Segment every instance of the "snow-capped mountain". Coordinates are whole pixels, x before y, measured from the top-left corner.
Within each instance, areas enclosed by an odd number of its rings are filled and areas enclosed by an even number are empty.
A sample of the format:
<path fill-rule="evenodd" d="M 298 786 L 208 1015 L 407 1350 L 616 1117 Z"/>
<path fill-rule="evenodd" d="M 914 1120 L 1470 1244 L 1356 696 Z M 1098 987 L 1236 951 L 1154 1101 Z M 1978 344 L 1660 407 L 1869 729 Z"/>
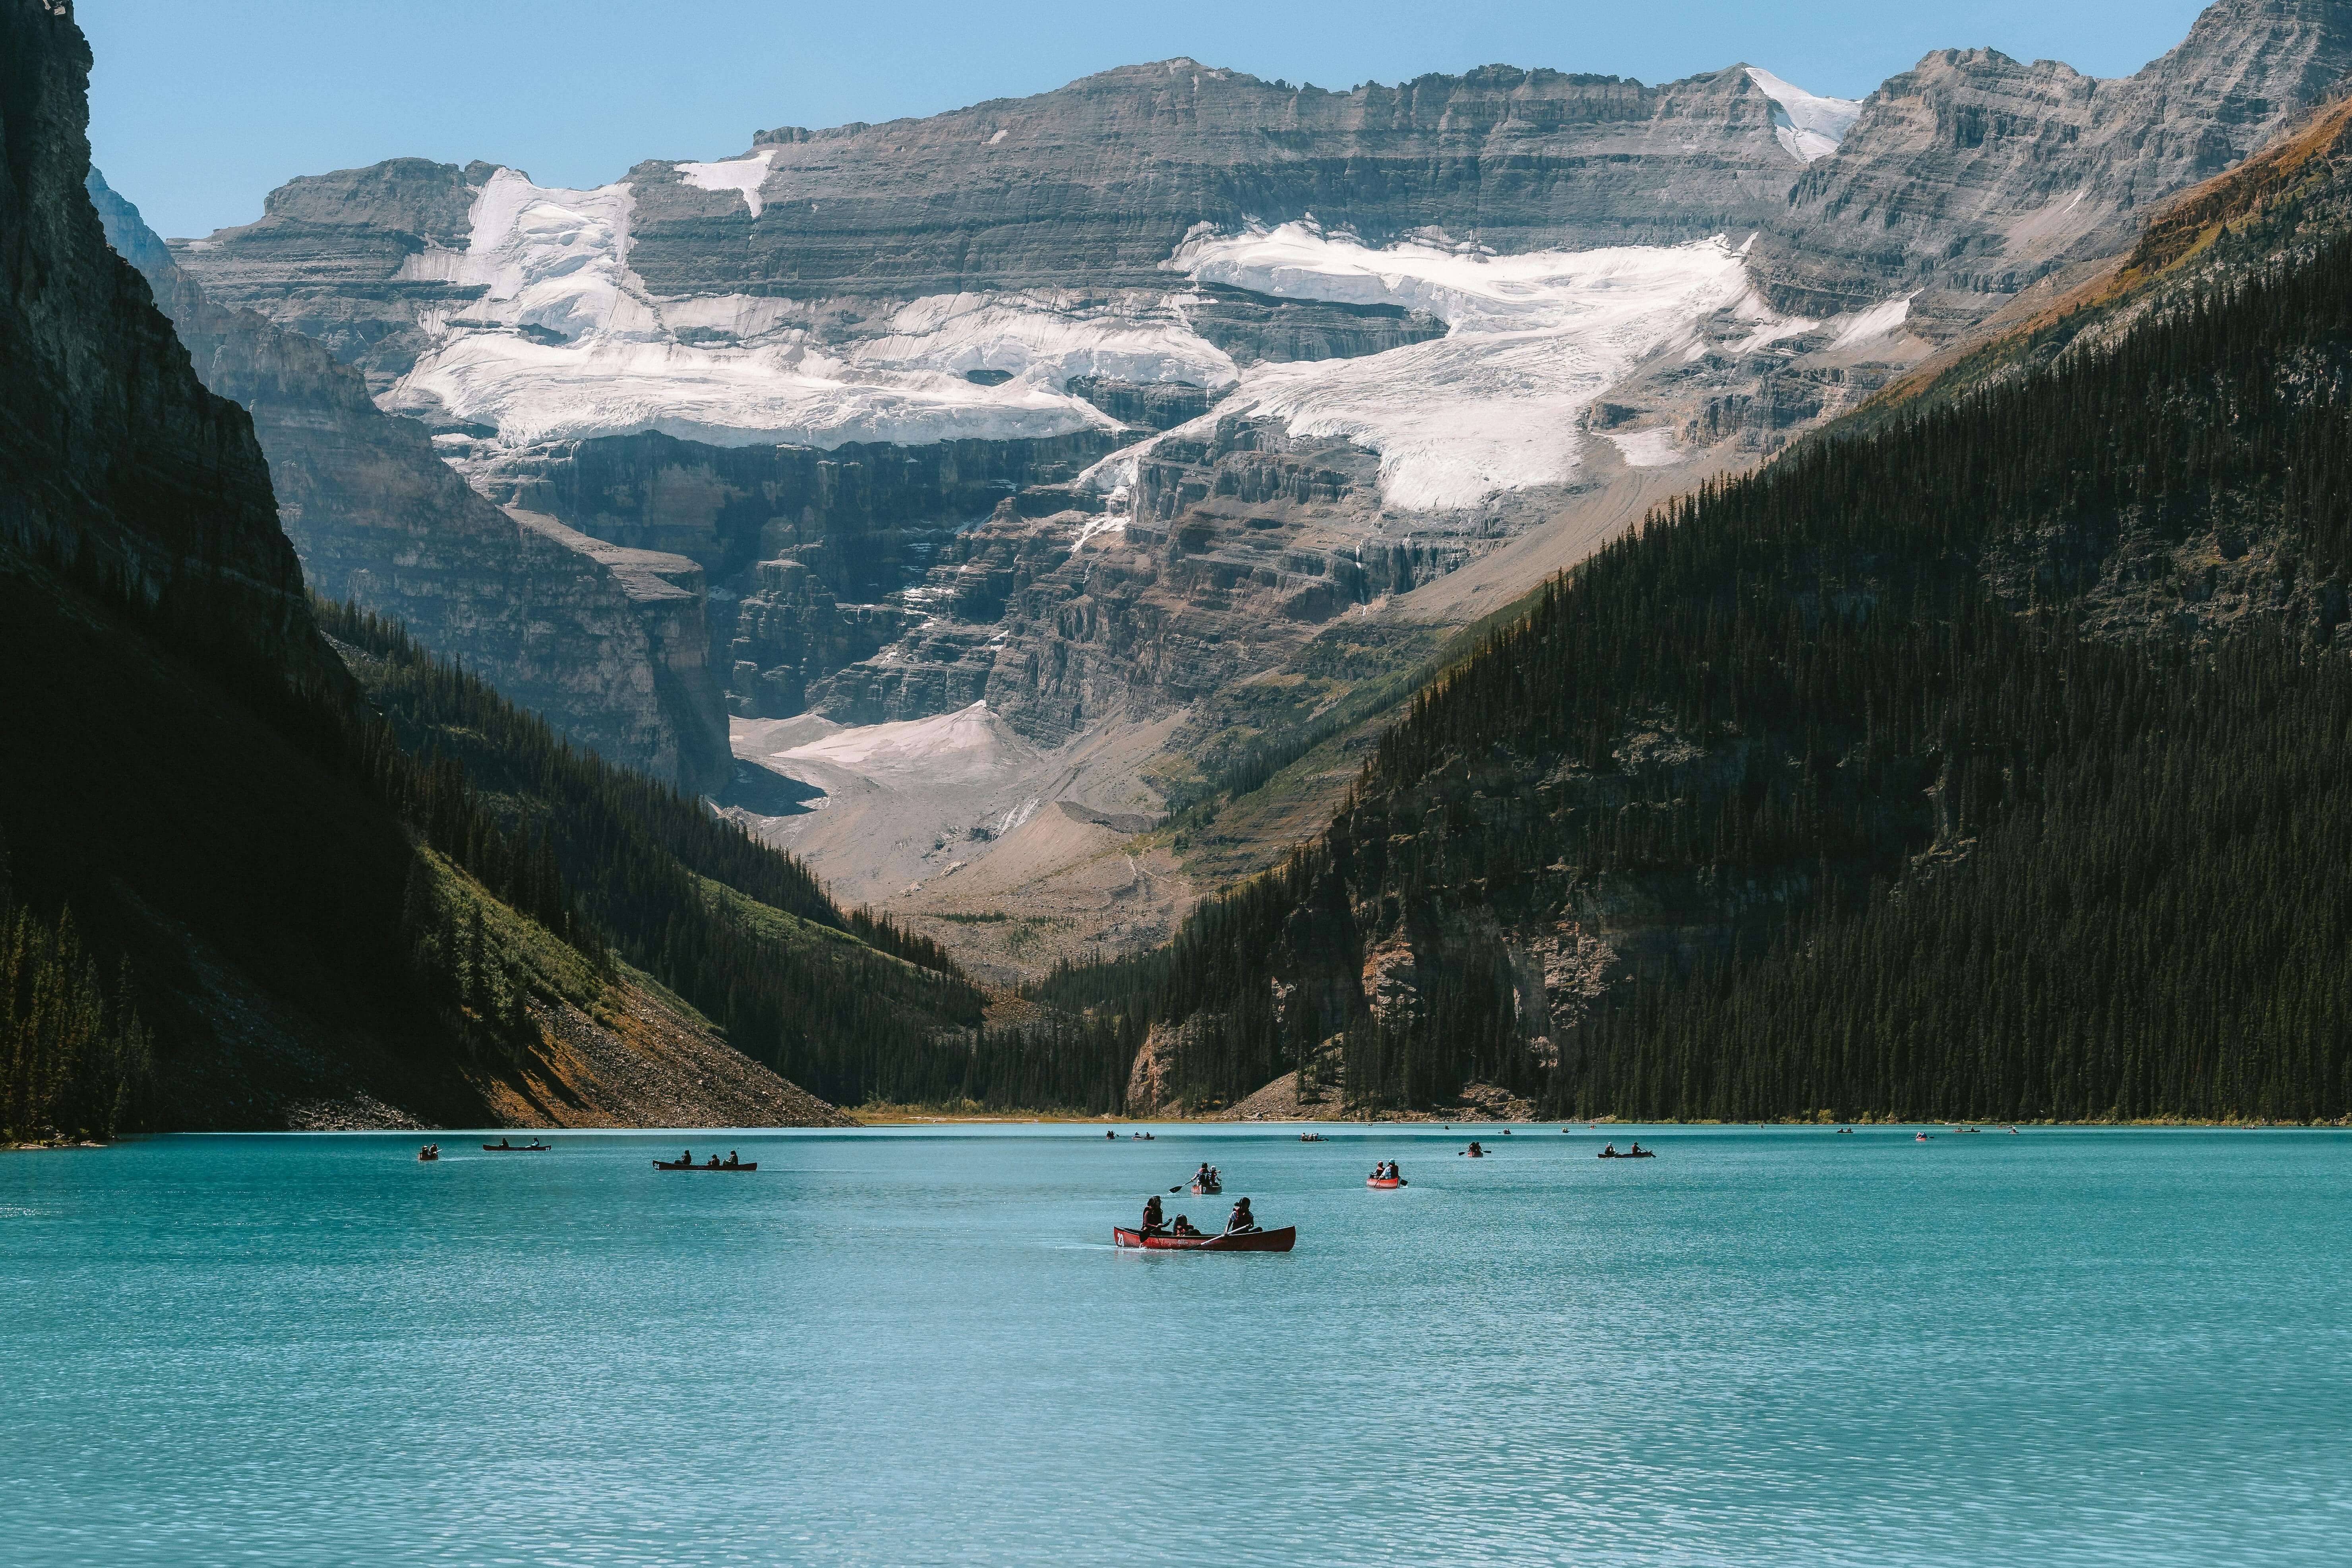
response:
<path fill-rule="evenodd" d="M 543 187 L 511 167 L 403 160 L 289 182 L 257 223 L 175 246 L 180 264 L 215 295 L 320 339 L 363 373 L 381 407 L 425 422 L 445 457 L 490 498 L 612 542 L 688 553 L 710 573 L 719 681 L 738 719 L 823 726 L 913 721 L 987 703 L 1075 796 L 1132 810 L 1203 736 L 1180 716 L 1302 654 L 1341 621 L 1427 627 L 1474 619 L 1592 548 L 1660 497 L 1768 454 L 1989 318 L 2123 246 L 2150 203 L 2255 149 L 2352 64 L 2344 0 L 2222 0 L 2179 48 L 2121 82 L 1978 51 L 1938 53 L 1859 103 L 1819 96 L 1751 64 L 1664 85 L 1500 67 L 1333 93 L 1171 59 L 918 121 L 761 132 L 740 153 L 642 163 L 593 191 Z M 827 861 L 822 824 L 795 830 L 864 897 L 922 879 L 957 826 L 925 820 L 894 847 L 866 840 Z M 1088 744 L 1125 759 L 1097 778 L 1069 758 Z M 1155 725 L 1158 763 L 1111 740 Z"/>

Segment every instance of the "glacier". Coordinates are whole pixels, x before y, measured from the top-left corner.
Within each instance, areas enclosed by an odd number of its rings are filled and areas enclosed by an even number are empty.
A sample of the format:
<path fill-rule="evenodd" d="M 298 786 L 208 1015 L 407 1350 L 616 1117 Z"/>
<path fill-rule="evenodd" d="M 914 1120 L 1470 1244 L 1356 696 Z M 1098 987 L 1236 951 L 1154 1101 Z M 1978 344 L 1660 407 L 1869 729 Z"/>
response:
<path fill-rule="evenodd" d="M 1121 426 L 1068 389 L 1074 377 L 1192 384 L 1228 395 L 1206 418 L 1243 413 L 1283 421 L 1297 436 L 1347 437 L 1379 455 L 1381 500 L 1405 512 L 1470 509 L 1499 492 L 1568 482 L 1579 467 L 1580 414 L 1650 355 L 1674 349 L 1693 359 L 1732 341 L 1744 354 L 1822 324 L 1774 313 L 1748 283 L 1743 248 L 1721 235 L 1687 244 L 1503 254 L 1430 230 L 1381 247 L 1308 218 L 1226 234 L 1198 225 L 1166 261 L 1168 289 L 1032 289 L 936 295 L 901 302 L 854 340 L 820 337 L 812 304 L 765 295 L 656 296 L 629 267 L 633 189 L 625 181 L 587 190 L 541 185 L 501 167 L 476 193 L 464 249 L 432 247 L 407 258 L 398 278 L 480 288 L 481 297 L 422 320 L 430 345 L 380 399 L 388 410 L 496 432 L 496 448 L 652 431 L 719 446 L 1035 438 Z M 1240 365 L 1191 323 L 1210 284 L 1297 300 L 1400 307 L 1442 321 L 1445 335 L 1360 358 Z M 1749 67 L 1801 157 L 1833 152 L 1859 105 L 1810 94 Z M 670 165 L 697 189 L 737 192 L 756 216 L 772 154 Z M 1680 460 L 1673 441 L 1644 437 L 1617 443 L 1625 461 L 1643 468 Z M 1892 331 L 1905 319 L 1898 300 L 1854 319 L 1841 343 Z"/>
<path fill-rule="evenodd" d="M 1676 247 L 1631 247 L 1493 257 L 1473 247 L 1416 242 L 1375 249 L 1304 221 L 1234 237 L 1198 237 L 1171 262 L 1194 278 L 1287 298 L 1406 306 L 1446 321 L 1447 336 L 1358 359 L 1254 366 L 1212 417 L 1246 411 L 1285 420 L 1296 435 L 1345 437 L 1380 454 L 1382 500 L 1401 510 L 1471 508 L 1497 492 L 1570 481 L 1580 462 L 1579 415 L 1648 355 L 1685 342 L 1703 348 L 1697 325 L 1721 310 L 1764 331 L 1785 324 L 1748 283 L 1742 250 L 1720 236 Z"/>

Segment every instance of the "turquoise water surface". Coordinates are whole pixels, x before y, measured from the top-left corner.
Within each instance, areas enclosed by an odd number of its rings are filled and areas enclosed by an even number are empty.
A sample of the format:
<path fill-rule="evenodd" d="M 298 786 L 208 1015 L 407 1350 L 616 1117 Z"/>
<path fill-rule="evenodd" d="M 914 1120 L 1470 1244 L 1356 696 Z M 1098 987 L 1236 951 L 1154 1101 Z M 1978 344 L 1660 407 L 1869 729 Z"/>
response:
<path fill-rule="evenodd" d="M 454 1133 L 432 1166 L 401 1136 L 170 1137 L 101 1151 L 0 1154 L 0 1558 L 37 1564 L 1527 1564 L 2345 1563 L 2352 1541 L 2352 1136 L 2323 1131 L 2040 1130 L 1914 1141 L 1909 1130 L 1609 1129 L 1658 1147 L 1655 1162 L 1596 1162 L 1601 1134 L 1522 1128 L 1475 1163 L 1436 1129 L 1342 1128 L 1317 1145 L 1274 1129 L 1165 1130 L 1149 1144 L 1063 1127 L 836 1133 L 554 1134 L 551 1155 L 488 1156 Z M 1228 1199 L 1167 1199 L 1201 1222 L 1241 1193 L 1302 1237 L 1289 1256 L 1123 1255 L 1108 1234 L 1204 1157 L 1228 1173 Z M 647 1156 L 688 1145 L 759 1159 L 755 1175 L 655 1174 Z M 1409 1188 L 1371 1194 L 1360 1180 L 1376 1156 L 1401 1160 Z"/>

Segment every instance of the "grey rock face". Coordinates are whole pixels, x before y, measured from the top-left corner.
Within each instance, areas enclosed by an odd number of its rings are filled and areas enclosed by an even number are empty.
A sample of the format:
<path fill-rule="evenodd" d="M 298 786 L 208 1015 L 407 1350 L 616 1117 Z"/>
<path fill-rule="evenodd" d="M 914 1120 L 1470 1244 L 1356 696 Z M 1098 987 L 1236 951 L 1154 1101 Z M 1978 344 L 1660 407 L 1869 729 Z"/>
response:
<path fill-rule="evenodd" d="M 1332 93 L 1176 59 L 1109 70 L 1032 99 L 997 100 L 920 121 L 760 135 L 772 164 L 756 221 L 739 196 L 682 184 L 665 164 L 639 164 L 636 268 L 657 292 L 779 291 L 802 297 L 928 293 L 1041 285 L 1150 287 L 1165 279 L 1158 267 L 1196 222 L 1228 228 L 1313 215 L 1378 243 L 1433 226 L 1511 252 L 1547 246 L 1677 242 L 1743 224 L 1753 227 L 1780 208 L 1801 164 L 1774 141 L 1770 100 L 1737 68 L 1656 88 L 1622 79 L 1499 67 Z"/>
<path fill-rule="evenodd" d="M 446 284 L 394 281 L 403 262 L 431 247 L 463 249 L 469 233 L 468 215 L 476 189 L 494 166 L 477 163 L 463 168 L 416 158 L 396 158 L 365 168 L 296 178 L 269 195 L 260 220 L 179 247 L 185 268 L 222 304 L 259 309 L 277 322 L 326 344 L 338 357 L 368 372 L 370 394 L 379 394 L 413 362 L 421 342 L 415 333 L 415 314 L 421 305 L 459 306 L 482 291 Z"/>
<path fill-rule="evenodd" d="M 945 442 L 918 447 L 855 443 L 828 450 L 799 446 L 719 447 L 654 434 L 560 443 L 499 459 L 480 479 L 495 500 L 551 515 L 600 539 L 688 555 L 719 578 L 732 579 L 763 560 L 793 558 L 819 573 L 833 592 L 872 597 L 897 589 L 929 568 L 930 552 L 957 527 L 987 516 L 1001 498 L 1017 489 L 1065 481 L 1114 448 L 1115 437 L 1093 431 L 1038 440 Z"/>
<path fill-rule="evenodd" d="M 1186 309 L 1187 319 L 1198 332 L 1243 364 L 1359 357 L 1445 335 L 1445 324 L 1433 317 L 1397 307 L 1278 299 L 1222 285 L 1201 285 Z"/>
<path fill-rule="evenodd" d="M 1100 376 L 1073 377 L 1066 390 L 1133 428 L 1165 431 L 1201 416 L 1221 398 L 1223 389 L 1213 390 L 1185 382 L 1139 383 Z"/>
<path fill-rule="evenodd" d="M 1990 49 L 1940 51 L 1884 84 L 1869 100 L 1837 155 L 1812 165 L 1796 184 L 1785 219 L 1768 226 L 1755 268 L 1779 304 L 1819 315 L 1871 302 L 1897 289 L 1921 288 L 1983 297 L 2009 294 L 2068 264 L 2126 249 L 2152 204 L 2248 157 L 2352 68 L 2352 4 L 2345 0 L 2221 0 L 2202 13 L 2184 43 L 2131 78 L 2103 81 L 2051 60 L 2022 64 Z"/>
<path fill-rule="evenodd" d="M 423 644 L 481 673 L 508 696 L 602 754 L 697 791 L 720 789 L 730 773 L 723 708 L 709 678 L 701 572 L 689 560 L 621 550 L 552 524 L 517 522 L 476 493 L 436 456 L 422 426 L 378 411 L 357 374 L 318 343 L 249 311 L 221 307 L 182 273 L 131 206 L 91 172 L 88 189 L 120 254 L 140 263 L 206 387 L 247 408 L 268 463 L 280 520 L 312 588 L 404 620 Z"/>

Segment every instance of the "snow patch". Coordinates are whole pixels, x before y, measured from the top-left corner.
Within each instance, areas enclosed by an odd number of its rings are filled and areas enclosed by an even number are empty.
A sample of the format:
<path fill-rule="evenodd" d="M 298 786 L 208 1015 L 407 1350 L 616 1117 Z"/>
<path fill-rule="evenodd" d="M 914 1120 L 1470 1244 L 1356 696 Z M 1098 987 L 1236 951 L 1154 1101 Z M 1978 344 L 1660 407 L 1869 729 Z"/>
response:
<path fill-rule="evenodd" d="M 1749 79 L 1773 101 L 1772 120 L 1777 142 L 1793 156 L 1809 163 L 1835 153 L 1861 112 L 1862 102 L 1811 94 L 1763 69 L 1752 66 L 1745 68 Z"/>
<path fill-rule="evenodd" d="M 1906 321 L 1913 295 L 1906 295 L 1882 303 L 1853 315 L 1830 345 L 1832 351 L 1853 348 L 1873 340 L 1892 335 Z"/>
<path fill-rule="evenodd" d="M 780 763 L 806 763 L 833 766 L 888 788 L 906 789 L 949 785 L 966 787 L 1001 782 L 1034 760 L 1032 750 L 982 700 L 956 712 L 924 719 L 842 729 L 814 742 L 772 754 L 770 761 Z"/>
<path fill-rule="evenodd" d="M 1662 428 L 1624 434 L 1610 434 L 1605 437 L 1617 449 L 1622 461 L 1630 468 L 1643 468 L 1670 466 L 1682 460 L 1682 455 L 1672 430 Z"/>
<path fill-rule="evenodd" d="M 758 218 L 763 208 L 761 189 L 769 175 L 773 149 L 769 149 L 737 160 L 677 163 L 672 166 L 686 184 L 709 192 L 735 191 L 743 196 L 751 217 Z"/>

